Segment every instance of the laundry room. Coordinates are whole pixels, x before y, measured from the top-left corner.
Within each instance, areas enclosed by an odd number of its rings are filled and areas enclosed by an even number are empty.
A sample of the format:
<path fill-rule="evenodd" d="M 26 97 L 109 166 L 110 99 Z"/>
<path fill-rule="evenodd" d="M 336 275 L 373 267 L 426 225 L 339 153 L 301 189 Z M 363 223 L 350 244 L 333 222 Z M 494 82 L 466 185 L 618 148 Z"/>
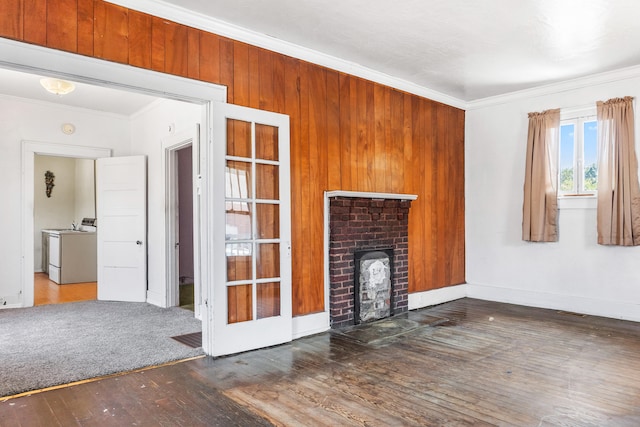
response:
<path fill-rule="evenodd" d="M 91 274 L 95 269 L 95 256 L 96 248 L 94 228 L 83 224 L 83 219 L 95 219 L 95 197 L 94 160 L 77 158 L 36 155 L 34 161 L 34 273 L 45 272 L 51 277 L 49 251 L 51 236 L 58 238 L 66 232 L 73 233 L 83 233 L 82 240 L 82 256 L 88 257 L 89 272 L 81 275 L 82 281 L 95 281 L 95 273 Z M 58 275 L 56 283 L 64 282 Z M 70 275 L 68 280 L 77 281 Z M 73 258 L 70 263 L 78 263 Z"/>

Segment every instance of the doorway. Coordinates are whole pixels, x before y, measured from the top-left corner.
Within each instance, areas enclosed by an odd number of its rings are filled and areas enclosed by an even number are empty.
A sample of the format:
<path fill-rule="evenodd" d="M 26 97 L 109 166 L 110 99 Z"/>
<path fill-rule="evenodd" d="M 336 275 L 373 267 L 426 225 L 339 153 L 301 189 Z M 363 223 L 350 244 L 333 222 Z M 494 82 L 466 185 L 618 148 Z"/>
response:
<path fill-rule="evenodd" d="M 177 162 L 177 215 L 178 243 L 174 246 L 177 250 L 178 276 L 178 306 L 195 311 L 194 287 L 195 283 L 194 267 L 193 226 L 193 162 L 192 145 L 176 150 Z"/>
<path fill-rule="evenodd" d="M 169 291 L 167 295 L 167 306 L 179 306 L 194 311 L 197 318 L 201 318 L 202 290 L 201 283 L 199 249 L 201 244 L 200 237 L 200 225 L 201 197 L 199 193 L 200 171 L 200 129 L 197 125 L 191 132 L 183 132 L 163 140 L 165 172 L 165 198 L 167 203 L 166 218 L 167 254 L 166 267 L 167 287 Z"/>
<path fill-rule="evenodd" d="M 34 306 L 92 300 L 97 299 L 96 250 L 95 230 L 81 226 L 82 218 L 95 218 L 95 161 L 92 159 L 43 155 L 35 154 L 34 159 L 34 204 L 33 208 L 34 226 Z M 49 270 L 51 261 L 49 254 L 52 241 L 59 248 L 61 239 L 75 239 L 75 244 L 80 244 L 89 263 L 82 265 L 75 265 L 83 261 L 72 259 L 72 264 L 65 264 L 65 282 L 57 274 L 53 281 Z M 58 230 L 75 230 L 82 230 L 83 234 L 70 233 L 74 236 L 66 236 Z"/>

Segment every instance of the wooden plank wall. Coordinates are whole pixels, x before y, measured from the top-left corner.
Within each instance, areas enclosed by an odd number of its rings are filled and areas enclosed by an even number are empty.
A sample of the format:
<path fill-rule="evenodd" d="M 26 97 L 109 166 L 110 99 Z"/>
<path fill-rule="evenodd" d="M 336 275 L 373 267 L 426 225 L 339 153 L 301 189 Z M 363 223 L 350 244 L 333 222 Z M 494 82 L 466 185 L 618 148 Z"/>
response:
<path fill-rule="evenodd" d="M 410 234 L 409 291 L 415 292 L 459 284 L 465 281 L 464 248 L 464 111 L 362 79 L 293 58 L 97 0 L 0 0 L 0 36 L 57 49 L 227 86 L 229 103 L 288 114 L 291 119 L 291 158 L 293 222 L 293 286 L 294 316 L 323 310 L 323 190 L 340 190 L 388 192 L 418 194 L 418 200 L 411 205 Z"/>

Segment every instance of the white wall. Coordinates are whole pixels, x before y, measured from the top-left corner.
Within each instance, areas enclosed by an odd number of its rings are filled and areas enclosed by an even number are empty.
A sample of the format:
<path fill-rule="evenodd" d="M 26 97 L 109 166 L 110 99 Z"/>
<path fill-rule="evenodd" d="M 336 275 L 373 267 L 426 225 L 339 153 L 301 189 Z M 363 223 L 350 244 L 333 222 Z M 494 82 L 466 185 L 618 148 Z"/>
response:
<path fill-rule="evenodd" d="M 76 189 L 74 219 L 79 226 L 83 218 L 95 218 L 95 160 L 91 159 L 75 159 L 75 177 Z"/>
<path fill-rule="evenodd" d="M 555 93 L 505 97 L 504 101 L 472 107 L 466 114 L 465 149 L 466 189 L 466 259 L 467 295 L 473 297 L 640 321 L 640 247 L 604 247 L 596 244 L 596 214 L 594 201 L 584 202 L 589 207 L 571 206 L 562 200 L 559 215 L 559 243 L 529 243 L 521 240 L 521 231 L 524 171 L 528 120 L 526 113 L 554 108 L 567 108 L 594 105 L 596 101 L 625 96 L 640 97 L 640 76 L 621 80 L 594 84 L 579 88 L 559 85 Z M 640 120 L 636 104 L 636 134 L 640 128 Z M 640 137 L 636 135 L 636 151 L 638 152 Z"/>
<path fill-rule="evenodd" d="M 75 159 L 71 158 L 48 156 L 34 156 L 34 272 L 42 272 L 42 239 L 41 230 L 47 228 L 71 228 L 71 224 L 74 219 L 76 191 L 75 168 Z M 54 186 L 49 197 L 46 196 L 44 174 L 50 170 L 54 175 Z"/>
<path fill-rule="evenodd" d="M 165 232 L 165 216 L 166 210 L 164 176 L 164 162 L 162 141 L 174 133 L 178 134 L 187 131 L 192 131 L 202 119 L 202 107 L 198 105 L 168 100 L 162 100 L 155 103 L 150 107 L 132 117 L 131 124 L 131 148 L 132 154 L 145 154 L 148 158 L 148 246 L 148 302 L 161 306 L 167 306 L 167 296 Z M 169 131 L 170 124 L 173 129 Z"/>
<path fill-rule="evenodd" d="M 33 102 L 11 97 L 0 96 L 0 109 L 3 113 L 0 117 L 0 168 L 3 177 L 0 181 L 0 194 L 2 198 L 2 212 L 0 224 L 0 234 L 2 241 L 0 248 L 0 305 L 6 302 L 7 306 L 20 305 L 21 299 L 23 262 L 22 255 L 23 242 L 21 233 L 22 215 L 21 208 L 23 193 L 21 175 L 22 162 L 21 155 L 21 145 L 23 140 L 60 144 L 112 148 L 114 155 L 128 155 L 130 148 L 128 119 L 120 116 L 75 108 L 64 107 L 54 104 Z M 77 131 L 72 135 L 66 135 L 61 130 L 61 125 L 66 122 L 73 122 Z M 60 188 L 54 188 L 54 193 Z"/>

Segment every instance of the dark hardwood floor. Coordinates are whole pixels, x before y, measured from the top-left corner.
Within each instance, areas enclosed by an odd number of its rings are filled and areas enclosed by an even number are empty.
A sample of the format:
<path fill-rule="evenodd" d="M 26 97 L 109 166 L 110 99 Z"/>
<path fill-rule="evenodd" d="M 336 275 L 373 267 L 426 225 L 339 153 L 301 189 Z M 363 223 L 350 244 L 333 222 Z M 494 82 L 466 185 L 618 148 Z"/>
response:
<path fill-rule="evenodd" d="M 467 299 L 463 299 L 350 330 L 334 331 L 296 340 L 289 344 L 218 359 L 203 358 L 0 402 L 0 425 L 5 426 L 203 426 L 218 425 L 357 426 L 640 426 L 640 324 L 609 319 Z"/>

